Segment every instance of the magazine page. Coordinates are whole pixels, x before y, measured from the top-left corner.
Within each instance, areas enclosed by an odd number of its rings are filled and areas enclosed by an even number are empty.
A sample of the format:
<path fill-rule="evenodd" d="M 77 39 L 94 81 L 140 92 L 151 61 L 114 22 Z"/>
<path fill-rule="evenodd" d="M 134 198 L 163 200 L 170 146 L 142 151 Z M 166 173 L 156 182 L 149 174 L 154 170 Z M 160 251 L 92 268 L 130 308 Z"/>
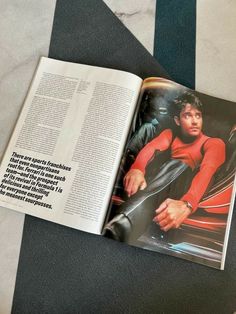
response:
<path fill-rule="evenodd" d="M 236 161 L 236 104 L 231 102 L 198 93 L 171 81 L 159 78 L 150 78 L 143 81 L 140 107 L 133 125 L 130 137 L 126 145 L 111 199 L 109 216 L 104 227 L 104 235 L 111 238 L 136 246 L 186 259 L 223 270 L 232 213 L 234 198 L 234 184 Z"/>
<path fill-rule="evenodd" d="M 46 58 L 42 58 L 2 162 L 0 172 L 0 205 L 35 216 L 93 233 L 100 233 L 104 220 L 116 174 L 130 125 L 142 82 L 140 78 L 132 74 L 120 71 L 59 61 Z"/>

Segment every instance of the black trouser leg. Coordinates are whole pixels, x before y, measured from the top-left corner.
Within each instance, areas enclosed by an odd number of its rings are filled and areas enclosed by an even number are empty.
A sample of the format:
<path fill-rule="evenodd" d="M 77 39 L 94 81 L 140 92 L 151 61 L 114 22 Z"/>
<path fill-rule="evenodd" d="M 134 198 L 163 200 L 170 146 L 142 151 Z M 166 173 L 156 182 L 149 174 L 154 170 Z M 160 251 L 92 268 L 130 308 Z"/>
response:
<path fill-rule="evenodd" d="M 110 236 L 125 242 L 132 243 L 142 234 L 143 234 L 152 221 L 155 214 L 155 209 L 157 209 L 161 203 L 163 201 L 168 197 L 181 197 L 185 192 L 190 183 L 189 177 L 192 178 L 192 170 L 185 164 L 178 160 L 171 160 L 162 165 L 157 175 L 150 180 L 146 189 L 142 191 L 138 191 L 135 195 L 131 196 L 121 207 L 120 215 L 116 216 L 107 226 L 110 232 Z"/>

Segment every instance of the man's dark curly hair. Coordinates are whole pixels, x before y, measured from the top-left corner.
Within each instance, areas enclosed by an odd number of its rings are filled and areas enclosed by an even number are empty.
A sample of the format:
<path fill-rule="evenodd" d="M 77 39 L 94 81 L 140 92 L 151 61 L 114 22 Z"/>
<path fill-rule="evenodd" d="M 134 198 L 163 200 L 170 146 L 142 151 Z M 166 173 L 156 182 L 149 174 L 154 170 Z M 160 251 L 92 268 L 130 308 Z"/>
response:
<path fill-rule="evenodd" d="M 188 104 L 192 105 L 195 108 L 202 112 L 203 110 L 203 105 L 198 97 L 193 94 L 192 92 L 188 91 L 186 91 L 175 99 L 174 104 L 174 110 L 173 115 L 179 117 L 180 113 L 186 106 Z"/>

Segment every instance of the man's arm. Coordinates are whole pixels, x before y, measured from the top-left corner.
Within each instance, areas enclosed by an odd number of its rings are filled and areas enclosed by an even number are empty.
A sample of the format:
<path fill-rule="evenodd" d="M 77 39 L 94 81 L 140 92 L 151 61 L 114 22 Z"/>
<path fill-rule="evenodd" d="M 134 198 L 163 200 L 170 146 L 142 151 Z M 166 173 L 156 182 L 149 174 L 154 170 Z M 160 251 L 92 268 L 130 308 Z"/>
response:
<path fill-rule="evenodd" d="M 145 170 L 146 166 L 153 156 L 155 151 L 160 150 L 158 151 L 163 151 L 169 148 L 172 141 L 172 132 L 170 129 L 166 129 L 158 136 L 146 145 L 139 153 L 136 158 L 135 162 L 134 162 L 124 178 L 124 188 L 128 195 L 130 196 L 136 193 L 140 189 L 144 189 L 146 186 L 145 174 Z"/>
<path fill-rule="evenodd" d="M 160 225 L 161 229 L 167 231 L 172 228 L 178 228 L 185 219 L 193 212 L 197 209 L 199 201 L 200 201 L 210 183 L 213 176 L 219 167 L 224 163 L 225 159 L 225 145 L 223 141 L 217 138 L 211 138 L 205 143 L 204 148 L 204 156 L 200 166 L 200 170 L 193 179 L 190 187 L 187 193 L 179 200 L 166 199 L 156 210 L 156 215 L 154 221 Z M 187 204 L 191 204 L 192 210 L 191 209 Z"/>

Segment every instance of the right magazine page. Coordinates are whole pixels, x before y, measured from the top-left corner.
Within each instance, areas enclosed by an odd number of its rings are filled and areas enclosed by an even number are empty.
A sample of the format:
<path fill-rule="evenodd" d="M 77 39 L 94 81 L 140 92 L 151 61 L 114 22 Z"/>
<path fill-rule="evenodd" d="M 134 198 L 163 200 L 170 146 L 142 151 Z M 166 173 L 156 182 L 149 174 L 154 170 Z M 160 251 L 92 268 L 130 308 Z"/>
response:
<path fill-rule="evenodd" d="M 144 81 L 141 92 L 139 108 L 135 116 L 129 138 L 126 145 L 111 199 L 108 220 L 104 227 L 104 235 L 111 238 L 139 247 L 179 257 L 220 269 L 224 269 L 224 264 L 234 200 L 234 185 L 236 161 L 236 104 L 231 102 L 198 93 L 166 79 L 158 78 L 149 78 Z"/>

